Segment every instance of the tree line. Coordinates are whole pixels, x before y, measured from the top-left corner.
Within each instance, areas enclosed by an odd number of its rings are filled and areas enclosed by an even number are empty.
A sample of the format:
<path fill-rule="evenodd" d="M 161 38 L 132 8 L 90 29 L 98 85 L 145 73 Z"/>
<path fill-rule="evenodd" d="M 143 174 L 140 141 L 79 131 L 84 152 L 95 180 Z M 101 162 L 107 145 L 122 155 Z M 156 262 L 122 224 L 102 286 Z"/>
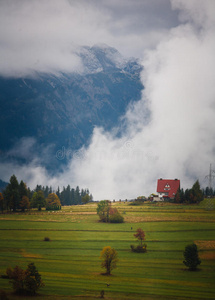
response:
<path fill-rule="evenodd" d="M 215 189 L 208 187 L 204 188 L 206 189 L 202 189 L 203 195 L 206 197 L 211 197 L 215 196 Z"/>
<path fill-rule="evenodd" d="M 56 210 L 61 209 L 61 205 L 71 205 L 84 204 L 92 200 L 93 198 L 92 194 L 90 194 L 88 189 L 80 189 L 78 185 L 75 189 L 70 187 L 69 185 L 61 191 L 59 187 L 56 192 L 52 187 L 37 185 L 35 189 L 31 190 L 22 180 L 19 183 L 15 175 L 12 175 L 8 184 L 0 195 L 0 208 L 2 212 L 5 210 L 17 212 L 15 211 L 20 210 L 24 211 L 31 208 L 36 208 L 40 211 L 44 206 L 48 210 Z"/>
<path fill-rule="evenodd" d="M 187 203 L 192 204 L 201 202 L 204 198 L 204 194 L 200 187 L 199 181 L 197 180 L 193 185 L 191 189 L 188 189 L 184 190 L 183 188 L 178 190 L 175 196 L 174 201 L 176 203 Z"/>

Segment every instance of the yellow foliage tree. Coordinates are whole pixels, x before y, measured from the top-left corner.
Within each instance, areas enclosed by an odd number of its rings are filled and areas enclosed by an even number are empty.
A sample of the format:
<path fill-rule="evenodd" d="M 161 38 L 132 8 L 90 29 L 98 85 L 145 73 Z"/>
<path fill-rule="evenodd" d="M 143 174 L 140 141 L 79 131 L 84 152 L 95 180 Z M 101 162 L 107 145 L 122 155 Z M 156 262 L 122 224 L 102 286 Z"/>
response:
<path fill-rule="evenodd" d="M 117 251 L 113 248 L 109 247 L 111 246 L 105 246 L 101 252 L 100 259 L 102 259 L 101 266 L 106 269 L 106 275 L 110 275 L 112 270 L 117 267 L 116 265 L 118 261 L 118 255 Z"/>
<path fill-rule="evenodd" d="M 51 195 L 50 193 L 46 199 L 46 204 L 47 202 L 46 209 L 49 210 L 57 210 L 61 209 L 61 203 L 59 198 L 58 197 L 55 193 L 51 193 Z"/>

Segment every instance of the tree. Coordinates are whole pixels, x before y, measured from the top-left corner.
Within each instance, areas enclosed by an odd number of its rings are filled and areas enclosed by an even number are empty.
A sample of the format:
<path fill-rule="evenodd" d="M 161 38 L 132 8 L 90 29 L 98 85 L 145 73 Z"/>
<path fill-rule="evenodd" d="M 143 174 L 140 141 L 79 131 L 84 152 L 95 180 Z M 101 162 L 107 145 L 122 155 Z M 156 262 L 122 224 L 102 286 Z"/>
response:
<path fill-rule="evenodd" d="M 103 200 L 99 202 L 97 206 L 97 214 L 98 214 L 101 221 L 104 222 L 109 222 L 109 217 L 110 203 L 112 203 L 108 200 Z"/>
<path fill-rule="evenodd" d="M 52 194 L 49 194 L 46 200 L 46 209 L 49 210 L 57 210 L 61 209 L 61 203 L 58 197 L 55 193 L 50 193 Z"/>
<path fill-rule="evenodd" d="M 203 193 L 201 189 L 200 190 L 200 185 L 198 179 L 194 184 L 192 188 L 193 200 L 194 203 L 198 203 L 204 199 Z"/>
<path fill-rule="evenodd" d="M 82 197 L 81 201 L 82 199 L 82 203 L 86 204 L 87 203 L 90 201 L 90 197 L 89 194 L 87 194 L 83 196 Z"/>
<path fill-rule="evenodd" d="M 42 280 L 41 281 L 41 276 L 38 271 L 34 263 L 30 263 L 29 265 L 28 263 L 28 267 L 26 271 L 25 284 L 27 293 L 30 294 L 34 295 L 38 289 L 44 286 L 44 284 Z"/>
<path fill-rule="evenodd" d="M 21 200 L 23 196 L 28 196 L 28 189 L 25 183 L 21 180 L 20 184 L 19 185 L 19 190 L 20 198 Z"/>
<path fill-rule="evenodd" d="M 41 276 L 35 266 L 34 263 L 31 263 L 27 266 L 29 267 L 25 270 L 16 265 L 14 269 L 10 268 L 6 269 L 6 273 L 9 279 L 11 279 L 10 283 L 11 283 L 15 292 L 15 293 L 23 295 L 24 294 L 29 294 L 34 295 L 38 289 L 44 286 L 44 284 L 41 278 Z"/>
<path fill-rule="evenodd" d="M 14 269 L 10 268 L 9 267 L 6 271 L 6 273 L 9 279 L 11 279 L 10 283 L 12 284 L 13 288 L 15 293 L 19 294 L 23 294 L 25 291 L 24 285 L 25 283 L 25 279 L 26 273 L 25 275 L 25 270 L 24 270 L 18 266 L 15 266 Z"/>
<path fill-rule="evenodd" d="M 110 205 L 109 214 L 109 222 L 112 223 L 122 223 L 124 222 L 124 218 L 123 217 L 119 212 L 117 209 L 118 208 L 112 208 Z"/>
<path fill-rule="evenodd" d="M 144 231 L 140 228 L 139 228 L 135 231 L 138 233 L 134 234 L 134 238 L 135 236 L 140 242 L 140 243 L 142 247 L 142 243 L 145 239 L 145 235 Z"/>
<path fill-rule="evenodd" d="M 74 196 L 75 200 L 74 198 L 75 204 L 80 204 L 81 201 L 80 190 L 79 186 L 77 186 L 74 193 Z"/>
<path fill-rule="evenodd" d="M 34 192 L 34 193 L 31 200 L 31 206 L 34 208 L 38 208 L 38 211 L 41 211 L 42 207 L 45 207 L 46 203 L 44 195 L 42 190 L 38 190 L 38 192 Z"/>
<path fill-rule="evenodd" d="M 175 203 L 180 203 L 181 202 L 180 195 L 180 189 L 178 189 L 175 195 L 174 200 Z"/>
<path fill-rule="evenodd" d="M 2 193 L 0 193 L 0 208 L 3 214 L 4 208 L 4 198 Z"/>
<path fill-rule="evenodd" d="M 28 197 L 27 196 L 23 196 L 21 201 L 20 202 L 20 207 L 24 213 L 25 209 L 29 209 L 30 207 L 30 202 Z"/>
<path fill-rule="evenodd" d="M 197 247 L 195 243 L 188 245 L 185 247 L 184 256 L 185 260 L 182 262 L 190 269 L 188 270 L 194 271 L 198 268 L 196 267 L 201 264 L 201 261 L 198 256 L 198 251 Z"/>
<path fill-rule="evenodd" d="M 8 207 L 14 211 L 16 211 L 19 207 L 19 203 L 21 199 L 20 197 L 19 188 L 19 184 L 17 179 L 15 175 L 12 175 L 10 179 L 10 183 L 9 183 L 4 191 L 4 198 L 6 199 L 7 203 L 7 207 Z"/>
<path fill-rule="evenodd" d="M 106 275 L 110 275 L 112 270 L 117 267 L 116 265 L 118 261 L 118 255 L 117 251 L 113 248 L 109 247 L 111 246 L 105 246 L 101 252 L 100 259 L 102 259 L 101 267 L 106 269 Z"/>

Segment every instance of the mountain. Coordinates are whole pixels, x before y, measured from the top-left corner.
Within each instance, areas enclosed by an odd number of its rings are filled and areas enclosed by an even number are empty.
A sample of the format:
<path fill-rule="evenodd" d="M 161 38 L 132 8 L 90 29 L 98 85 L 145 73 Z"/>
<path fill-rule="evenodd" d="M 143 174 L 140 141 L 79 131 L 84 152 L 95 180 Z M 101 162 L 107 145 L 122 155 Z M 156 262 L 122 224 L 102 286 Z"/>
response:
<path fill-rule="evenodd" d="M 8 183 L 5 182 L 0 179 L 0 192 L 2 192 L 8 184 Z"/>
<path fill-rule="evenodd" d="M 66 163 L 66 160 L 59 161 L 54 154 L 63 149 L 74 151 L 87 144 L 95 126 L 102 126 L 105 130 L 109 130 L 115 126 L 119 125 L 120 117 L 124 114 L 129 103 L 140 99 L 143 87 L 140 78 L 140 73 L 142 68 L 136 59 L 125 59 L 116 49 L 103 45 L 98 45 L 91 47 L 82 47 L 78 50 L 78 54 L 82 62 L 82 71 L 68 74 L 62 73 L 57 75 L 49 74 L 38 74 L 33 78 L 0 78 L 0 108 L 1 112 L 0 127 L 0 138 L 1 142 L 0 147 L 0 152 L 3 159 L 17 160 L 24 163 L 32 159 L 35 153 L 46 156 L 46 153 L 53 153 L 44 159 L 44 164 L 47 168 L 54 169 L 59 166 L 59 163 Z"/>

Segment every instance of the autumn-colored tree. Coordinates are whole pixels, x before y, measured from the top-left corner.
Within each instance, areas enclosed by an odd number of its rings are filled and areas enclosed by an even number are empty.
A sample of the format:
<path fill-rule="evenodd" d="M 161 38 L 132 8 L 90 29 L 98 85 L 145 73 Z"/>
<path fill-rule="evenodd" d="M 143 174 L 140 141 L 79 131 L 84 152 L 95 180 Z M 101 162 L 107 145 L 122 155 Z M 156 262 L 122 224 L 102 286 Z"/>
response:
<path fill-rule="evenodd" d="M 138 239 L 140 242 L 140 243 L 142 247 L 142 243 L 145 239 L 145 235 L 144 231 L 140 228 L 139 227 L 136 231 L 136 234 L 134 234 L 134 237 Z"/>
<path fill-rule="evenodd" d="M 113 248 L 109 247 L 111 246 L 105 246 L 101 252 L 100 259 L 102 259 L 101 266 L 101 267 L 106 269 L 106 275 L 110 275 L 112 270 L 117 267 L 116 265 L 118 261 L 118 255 L 117 251 Z"/>
<path fill-rule="evenodd" d="M 56 194 L 55 193 L 51 193 L 51 195 L 50 193 L 46 199 L 46 209 L 49 210 L 57 210 L 61 208 L 61 204 L 60 200 Z"/>
<path fill-rule="evenodd" d="M 15 293 L 23 295 L 24 294 L 29 294 L 34 295 L 38 289 L 44 286 L 44 284 L 41 278 L 41 276 L 35 266 L 34 263 L 31 263 L 27 266 L 29 267 L 25 270 L 24 270 L 18 266 L 17 265 L 14 269 L 10 268 L 6 269 L 6 273 L 8 277 L 11 281 L 10 282 L 12 285 L 15 292 Z"/>
<path fill-rule="evenodd" d="M 4 208 L 4 198 L 2 193 L 0 193 L 0 208 L 3 214 Z"/>
<path fill-rule="evenodd" d="M 124 222 L 124 218 L 123 217 L 119 212 L 117 209 L 118 208 L 114 208 L 110 207 L 109 212 L 109 222 L 112 223 L 122 223 Z"/>
<path fill-rule="evenodd" d="M 11 283 L 15 292 L 15 293 L 19 294 L 23 294 L 25 289 L 24 288 L 26 274 L 25 270 L 24 270 L 18 266 L 15 266 L 14 269 L 10 268 L 9 267 L 6 271 L 6 273 L 9 279 L 11 279 L 10 283 Z"/>
<path fill-rule="evenodd" d="M 23 196 L 21 202 L 20 200 L 20 204 L 19 205 L 23 212 L 26 210 L 24 209 L 29 209 L 30 207 L 30 202 L 28 197 L 27 196 Z"/>

